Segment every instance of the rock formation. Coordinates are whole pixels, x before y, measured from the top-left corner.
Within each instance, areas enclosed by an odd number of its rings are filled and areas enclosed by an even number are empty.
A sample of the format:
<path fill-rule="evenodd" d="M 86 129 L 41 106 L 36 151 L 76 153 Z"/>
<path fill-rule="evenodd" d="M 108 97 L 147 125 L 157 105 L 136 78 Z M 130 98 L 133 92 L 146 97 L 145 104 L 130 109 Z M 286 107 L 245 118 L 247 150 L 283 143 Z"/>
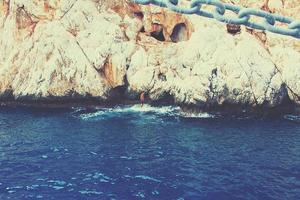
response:
<path fill-rule="evenodd" d="M 109 102 L 118 99 L 138 99 L 140 93 L 145 92 L 150 101 L 169 99 L 180 105 L 194 105 L 200 107 L 230 105 L 239 105 L 255 107 L 265 106 L 270 107 L 279 106 L 288 101 L 300 106 L 300 40 L 290 37 L 250 30 L 242 26 L 239 34 L 231 34 L 226 30 L 226 25 L 213 20 L 195 16 L 182 15 L 154 6 L 142 6 L 134 4 L 127 0 L 35 0 L 31 1 L 19 0 L 0 0 L 0 100 L 53 101 L 60 99 L 70 100 L 85 99 L 96 99 L 100 102 Z M 229 1 L 244 6 L 267 9 L 270 11 L 290 16 L 300 20 L 300 0 L 250 1 Z"/>

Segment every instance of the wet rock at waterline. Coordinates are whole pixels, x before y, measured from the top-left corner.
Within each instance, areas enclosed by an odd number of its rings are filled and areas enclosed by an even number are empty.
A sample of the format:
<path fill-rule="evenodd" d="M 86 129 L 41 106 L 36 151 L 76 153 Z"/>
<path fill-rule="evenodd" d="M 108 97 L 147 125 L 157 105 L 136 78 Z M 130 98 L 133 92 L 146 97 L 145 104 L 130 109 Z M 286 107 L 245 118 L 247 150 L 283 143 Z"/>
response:
<path fill-rule="evenodd" d="M 226 25 L 213 20 L 195 16 L 180 15 L 154 6 L 141 6 L 125 1 L 69 0 L 39 1 L 35 2 L 22 0 L 0 0 L 0 98 L 5 99 L 17 99 L 54 101 L 61 98 L 74 99 L 86 99 L 93 98 L 108 102 L 113 100 L 116 92 L 126 99 L 137 99 L 141 92 L 146 92 L 148 100 L 155 101 L 167 98 L 178 104 L 201 106 L 225 105 L 224 104 L 273 107 L 281 105 L 287 101 L 300 105 L 300 40 L 289 37 L 249 30 L 242 26 L 238 33 L 232 34 L 227 31 Z M 236 2 L 236 4 L 260 8 L 290 16 L 296 19 L 300 18 L 299 1 L 274 1 L 270 2 L 262 0 L 255 2 L 245 0 Z"/>

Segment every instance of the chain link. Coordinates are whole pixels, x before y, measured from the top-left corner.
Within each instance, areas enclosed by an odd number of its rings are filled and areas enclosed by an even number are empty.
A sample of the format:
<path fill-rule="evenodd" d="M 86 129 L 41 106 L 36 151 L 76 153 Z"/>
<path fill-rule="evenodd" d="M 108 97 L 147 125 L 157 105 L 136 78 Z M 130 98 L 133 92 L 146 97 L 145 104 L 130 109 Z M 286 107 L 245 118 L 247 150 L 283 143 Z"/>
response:
<path fill-rule="evenodd" d="M 130 0 L 133 2 L 138 4 L 147 5 L 151 4 L 154 5 L 169 9 L 175 12 L 183 14 L 194 14 L 205 17 L 209 18 L 213 18 L 219 21 L 224 23 L 240 25 L 244 25 L 251 28 L 275 33 L 294 37 L 300 39 L 300 21 L 287 17 L 276 14 L 274 14 L 261 10 L 250 8 L 246 8 L 231 4 L 221 2 L 220 0 L 194 0 L 190 1 L 190 5 L 185 7 L 179 5 L 179 0 Z M 201 9 L 203 5 L 209 5 L 215 7 L 212 12 Z M 252 16 L 262 19 L 262 22 L 254 22 L 250 20 Z M 230 11 L 236 14 L 236 17 L 227 16 L 225 12 Z M 276 21 L 286 25 L 288 27 L 276 26 Z"/>

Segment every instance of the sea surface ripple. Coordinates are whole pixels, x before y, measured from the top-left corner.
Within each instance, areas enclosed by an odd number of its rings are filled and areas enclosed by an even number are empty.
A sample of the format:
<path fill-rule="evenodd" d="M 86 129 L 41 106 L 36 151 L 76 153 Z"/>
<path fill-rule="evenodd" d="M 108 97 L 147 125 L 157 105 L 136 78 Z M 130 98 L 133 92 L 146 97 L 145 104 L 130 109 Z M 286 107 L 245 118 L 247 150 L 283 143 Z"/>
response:
<path fill-rule="evenodd" d="M 257 200 L 300 200 L 300 117 L 295 115 L 286 115 L 273 118 L 260 118 L 252 117 L 236 118 L 207 113 L 191 114 L 184 113 L 178 107 L 158 107 L 134 105 L 109 108 L 90 109 L 84 108 L 62 109 L 22 108 L 0 107 L 0 199 L 61 199 L 65 200 L 78 199 L 125 199 L 132 200 L 136 199 L 185 200 L 228 200 L 242 199 Z"/>

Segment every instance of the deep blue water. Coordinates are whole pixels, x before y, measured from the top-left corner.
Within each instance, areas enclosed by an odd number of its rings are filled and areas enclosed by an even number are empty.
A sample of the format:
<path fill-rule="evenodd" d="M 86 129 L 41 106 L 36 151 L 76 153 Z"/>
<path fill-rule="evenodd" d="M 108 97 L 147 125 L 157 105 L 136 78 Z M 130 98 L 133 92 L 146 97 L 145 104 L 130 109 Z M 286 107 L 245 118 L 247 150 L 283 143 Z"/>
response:
<path fill-rule="evenodd" d="M 282 116 L 270 119 L 251 118 L 232 118 L 203 114 L 187 117 L 174 108 L 169 107 L 157 108 L 146 106 L 142 109 L 138 106 L 100 110 L 72 109 L 37 109 L 0 107 L 0 199 L 57 199 L 61 200 L 76 199 L 156 199 L 165 200 L 177 199 L 214 200 L 257 199 L 300 200 L 300 119 L 295 116 Z"/>

